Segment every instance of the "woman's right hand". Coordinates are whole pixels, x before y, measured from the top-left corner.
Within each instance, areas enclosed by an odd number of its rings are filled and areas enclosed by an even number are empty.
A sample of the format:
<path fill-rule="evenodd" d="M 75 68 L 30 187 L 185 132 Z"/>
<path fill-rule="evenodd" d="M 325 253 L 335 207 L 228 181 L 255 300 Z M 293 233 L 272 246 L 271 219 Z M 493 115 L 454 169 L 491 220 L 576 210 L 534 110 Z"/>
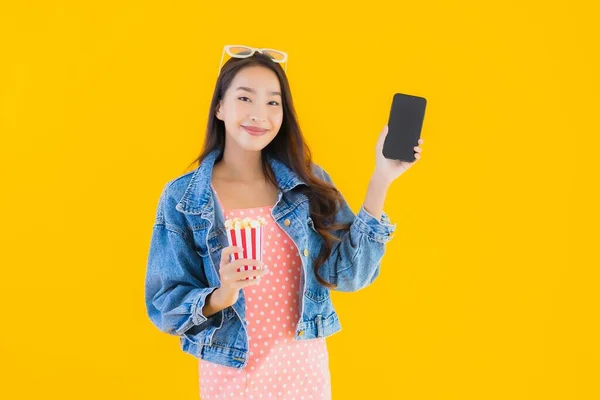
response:
<path fill-rule="evenodd" d="M 230 260 L 230 256 L 236 253 L 243 254 L 243 248 L 236 246 L 230 246 L 223 248 L 221 253 L 221 257 L 219 274 L 222 285 L 211 294 L 212 300 L 218 304 L 220 308 L 225 308 L 232 305 L 239 299 L 239 290 L 245 287 L 259 284 L 262 277 L 269 273 L 267 266 L 261 260 L 247 259 Z M 244 265 L 256 265 L 258 269 L 245 271 Z"/>

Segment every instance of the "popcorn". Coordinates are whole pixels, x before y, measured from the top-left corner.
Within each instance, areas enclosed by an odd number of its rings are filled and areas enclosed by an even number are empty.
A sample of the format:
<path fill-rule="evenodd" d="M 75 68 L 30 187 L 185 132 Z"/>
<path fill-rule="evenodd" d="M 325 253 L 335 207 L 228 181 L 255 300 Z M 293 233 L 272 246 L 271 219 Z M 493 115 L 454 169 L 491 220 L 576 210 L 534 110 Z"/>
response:
<path fill-rule="evenodd" d="M 252 219 L 248 217 L 241 219 L 237 217 L 225 220 L 225 227 L 228 229 L 234 229 L 257 228 L 266 225 L 266 221 L 263 217 L 259 217 L 256 219 Z"/>
<path fill-rule="evenodd" d="M 255 219 L 247 217 L 242 219 L 235 217 L 235 218 L 226 220 L 225 225 L 227 232 L 229 246 L 238 246 L 243 248 L 243 254 L 234 253 L 231 261 L 242 258 L 247 259 L 253 259 L 262 261 L 262 249 L 264 226 L 268 223 L 262 216 Z M 247 271 L 251 269 L 256 270 L 257 266 L 243 265 L 243 270 Z M 242 269 L 238 268 L 239 273 Z M 256 280 L 256 277 L 251 278 Z"/>

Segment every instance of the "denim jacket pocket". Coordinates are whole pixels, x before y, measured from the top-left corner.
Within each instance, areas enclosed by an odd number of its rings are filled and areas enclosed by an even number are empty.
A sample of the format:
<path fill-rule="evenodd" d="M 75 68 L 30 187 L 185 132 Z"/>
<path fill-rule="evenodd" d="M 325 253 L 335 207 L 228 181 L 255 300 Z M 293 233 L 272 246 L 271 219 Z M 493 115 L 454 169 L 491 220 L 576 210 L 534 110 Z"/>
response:
<path fill-rule="evenodd" d="M 319 285 L 315 287 L 308 287 L 305 291 L 305 296 L 312 301 L 316 303 L 320 303 L 326 301 L 330 298 L 330 291 L 322 285 Z"/>
<path fill-rule="evenodd" d="M 207 232 L 206 228 L 202 229 L 194 229 L 192 230 L 194 245 L 197 253 L 203 258 L 207 256 L 209 252 L 209 247 L 207 247 L 207 242 L 206 238 Z"/>

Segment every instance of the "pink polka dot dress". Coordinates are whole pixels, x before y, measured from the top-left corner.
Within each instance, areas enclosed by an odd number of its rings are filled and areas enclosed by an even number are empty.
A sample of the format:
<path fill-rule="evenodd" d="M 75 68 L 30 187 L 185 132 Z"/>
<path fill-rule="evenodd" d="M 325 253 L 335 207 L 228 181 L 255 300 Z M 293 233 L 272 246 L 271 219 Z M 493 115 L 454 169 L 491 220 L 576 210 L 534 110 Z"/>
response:
<path fill-rule="evenodd" d="M 269 267 L 269 274 L 264 277 L 258 285 L 249 286 L 243 289 L 247 304 L 246 313 L 249 342 L 249 354 L 248 363 L 243 369 L 231 368 L 199 359 L 200 396 L 202 400 L 231 399 L 331 399 L 331 388 L 328 353 L 325 338 L 305 340 L 294 340 L 295 326 L 299 318 L 300 310 L 300 276 L 302 269 L 300 257 L 294 243 L 272 218 L 270 206 L 223 211 L 225 218 L 255 218 L 262 216 L 267 222 L 264 233 L 263 252 L 263 260 Z"/>

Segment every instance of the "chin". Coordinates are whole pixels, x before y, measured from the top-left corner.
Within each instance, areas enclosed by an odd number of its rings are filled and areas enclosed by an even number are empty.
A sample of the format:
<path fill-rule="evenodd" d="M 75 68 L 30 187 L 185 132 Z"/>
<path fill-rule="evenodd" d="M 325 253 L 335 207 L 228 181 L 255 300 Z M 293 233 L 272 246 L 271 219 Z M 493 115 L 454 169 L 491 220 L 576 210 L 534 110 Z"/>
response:
<path fill-rule="evenodd" d="M 268 140 L 245 140 L 241 142 L 243 143 L 238 143 L 242 148 L 248 151 L 262 151 L 270 142 L 270 140 L 266 139 Z"/>

